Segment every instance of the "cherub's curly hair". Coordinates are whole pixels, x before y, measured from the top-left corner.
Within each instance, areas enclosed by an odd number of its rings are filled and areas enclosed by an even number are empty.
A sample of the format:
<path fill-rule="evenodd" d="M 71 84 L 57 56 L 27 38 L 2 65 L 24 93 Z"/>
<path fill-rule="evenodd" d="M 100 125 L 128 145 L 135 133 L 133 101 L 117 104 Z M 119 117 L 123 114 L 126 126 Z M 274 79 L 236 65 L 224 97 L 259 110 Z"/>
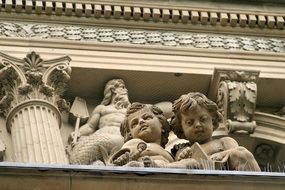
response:
<path fill-rule="evenodd" d="M 110 80 L 106 83 L 104 91 L 104 98 L 101 103 L 101 104 L 106 106 L 110 104 L 111 101 L 114 94 L 113 93 L 113 89 L 114 89 L 120 85 L 120 84 L 124 84 L 125 85 L 124 81 L 121 79 L 114 79 Z"/>
<path fill-rule="evenodd" d="M 128 123 L 128 117 L 132 114 L 141 110 L 145 108 L 149 108 L 152 113 L 157 117 L 162 125 L 164 132 L 162 132 L 161 145 L 164 148 L 168 141 L 168 138 L 170 130 L 170 126 L 161 109 L 153 105 L 148 104 L 144 104 L 136 102 L 134 103 L 132 103 L 130 107 L 127 109 L 127 113 L 125 119 L 120 128 L 120 130 L 123 137 L 124 135 L 125 142 L 133 138 L 131 137 L 130 132 L 130 127 Z"/>
<path fill-rule="evenodd" d="M 218 110 L 217 104 L 209 99 L 204 95 L 203 94 L 198 92 L 193 92 L 195 93 L 190 93 L 182 95 L 179 99 L 175 100 L 173 104 L 173 108 L 174 116 L 171 121 L 171 127 L 173 131 L 177 136 L 177 137 L 185 139 L 186 138 L 183 132 L 181 124 L 181 114 L 193 109 L 198 105 L 204 108 L 208 111 L 212 118 L 212 121 L 214 128 L 213 130 L 217 129 L 219 125 L 219 123 L 223 120 L 223 116 L 221 114 Z"/>

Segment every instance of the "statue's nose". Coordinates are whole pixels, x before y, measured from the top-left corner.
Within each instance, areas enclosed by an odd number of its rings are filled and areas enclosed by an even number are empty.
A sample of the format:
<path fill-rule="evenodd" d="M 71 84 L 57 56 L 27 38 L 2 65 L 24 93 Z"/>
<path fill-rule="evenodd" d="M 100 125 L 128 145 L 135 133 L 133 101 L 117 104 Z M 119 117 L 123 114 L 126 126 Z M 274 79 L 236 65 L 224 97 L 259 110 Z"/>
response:
<path fill-rule="evenodd" d="M 142 118 L 140 118 L 139 123 L 140 125 L 145 123 L 145 120 Z"/>
<path fill-rule="evenodd" d="M 201 121 L 196 121 L 195 123 L 195 127 L 196 129 L 201 128 L 202 128 L 202 126 L 200 122 Z"/>

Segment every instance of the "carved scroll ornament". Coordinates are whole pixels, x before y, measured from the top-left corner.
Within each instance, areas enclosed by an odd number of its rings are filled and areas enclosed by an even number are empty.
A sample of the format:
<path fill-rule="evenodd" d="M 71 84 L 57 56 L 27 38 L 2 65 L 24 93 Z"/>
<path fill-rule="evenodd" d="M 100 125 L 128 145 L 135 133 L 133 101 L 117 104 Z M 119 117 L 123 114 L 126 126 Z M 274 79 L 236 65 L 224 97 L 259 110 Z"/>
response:
<path fill-rule="evenodd" d="M 256 126 L 255 120 L 253 122 L 253 117 L 255 109 L 257 94 L 257 84 L 256 84 L 258 76 L 258 72 L 240 71 L 222 71 L 222 77 L 220 81 L 218 86 L 217 99 L 217 104 L 221 112 L 227 120 L 227 124 L 228 132 L 230 133 L 241 130 L 249 133 L 253 133 Z"/>
<path fill-rule="evenodd" d="M 0 96 L 1 100 L 0 105 L 0 114 L 6 117 L 6 124 L 7 130 L 11 133 L 14 153 L 14 161 L 19 162 L 50 163 L 67 163 L 67 159 L 65 153 L 59 130 L 61 123 L 61 118 L 59 110 L 63 110 L 68 108 L 67 102 L 61 98 L 67 83 L 70 78 L 70 74 L 71 70 L 68 64 L 70 60 L 69 56 L 57 59 L 45 61 L 35 52 L 31 52 L 23 59 L 18 59 L 1 53 L 0 57 L 1 79 L 0 84 L 1 88 Z"/>

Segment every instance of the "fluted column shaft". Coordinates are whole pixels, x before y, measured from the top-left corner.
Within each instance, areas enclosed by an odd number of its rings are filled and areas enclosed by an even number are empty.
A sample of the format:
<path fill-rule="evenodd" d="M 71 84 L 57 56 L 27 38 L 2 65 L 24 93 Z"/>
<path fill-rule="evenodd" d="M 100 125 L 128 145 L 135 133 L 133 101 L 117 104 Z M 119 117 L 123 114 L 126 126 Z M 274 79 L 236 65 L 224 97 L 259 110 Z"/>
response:
<path fill-rule="evenodd" d="M 61 123 L 61 117 L 59 112 L 57 108 L 48 102 L 43 100 L 32 100 L 21 103 L 10 111 L 7 118 L 7 122 L 8 130 L 10 130 L 12 135 L 12 139 L 14 150 L 15 162 L 34 163 L 64 164 L 68 163 L 63 144 L 61 137 L 59 128 Z"/>

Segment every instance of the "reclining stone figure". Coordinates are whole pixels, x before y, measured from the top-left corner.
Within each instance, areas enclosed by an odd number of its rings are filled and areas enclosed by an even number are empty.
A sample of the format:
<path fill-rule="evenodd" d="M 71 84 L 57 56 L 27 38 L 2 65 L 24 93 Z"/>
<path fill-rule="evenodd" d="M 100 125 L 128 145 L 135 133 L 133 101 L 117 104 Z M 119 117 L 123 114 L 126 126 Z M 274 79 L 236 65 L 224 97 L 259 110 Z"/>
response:
<path fill-rule="evenodd" d="M 73 145 L 72 149 L 69 153 L 69 158 L 70 164 L 105 164 L 108 159 L 109 155 L 122 147 L 124 140 L 120 132 L 120 124 L 124 121 L 126 110 L 130 103 L 128 97 L 128 92 L 122 79 L 113 79 L 108 82 L 105 87 L 104 94 L 104 98 L 100 105 L 95 108 L 86 124 L 79 128 L 78 141 L 77 143 Z M 71 142 L 74 137 L 74 132 L 72 132 L 70 136 Z"/>

